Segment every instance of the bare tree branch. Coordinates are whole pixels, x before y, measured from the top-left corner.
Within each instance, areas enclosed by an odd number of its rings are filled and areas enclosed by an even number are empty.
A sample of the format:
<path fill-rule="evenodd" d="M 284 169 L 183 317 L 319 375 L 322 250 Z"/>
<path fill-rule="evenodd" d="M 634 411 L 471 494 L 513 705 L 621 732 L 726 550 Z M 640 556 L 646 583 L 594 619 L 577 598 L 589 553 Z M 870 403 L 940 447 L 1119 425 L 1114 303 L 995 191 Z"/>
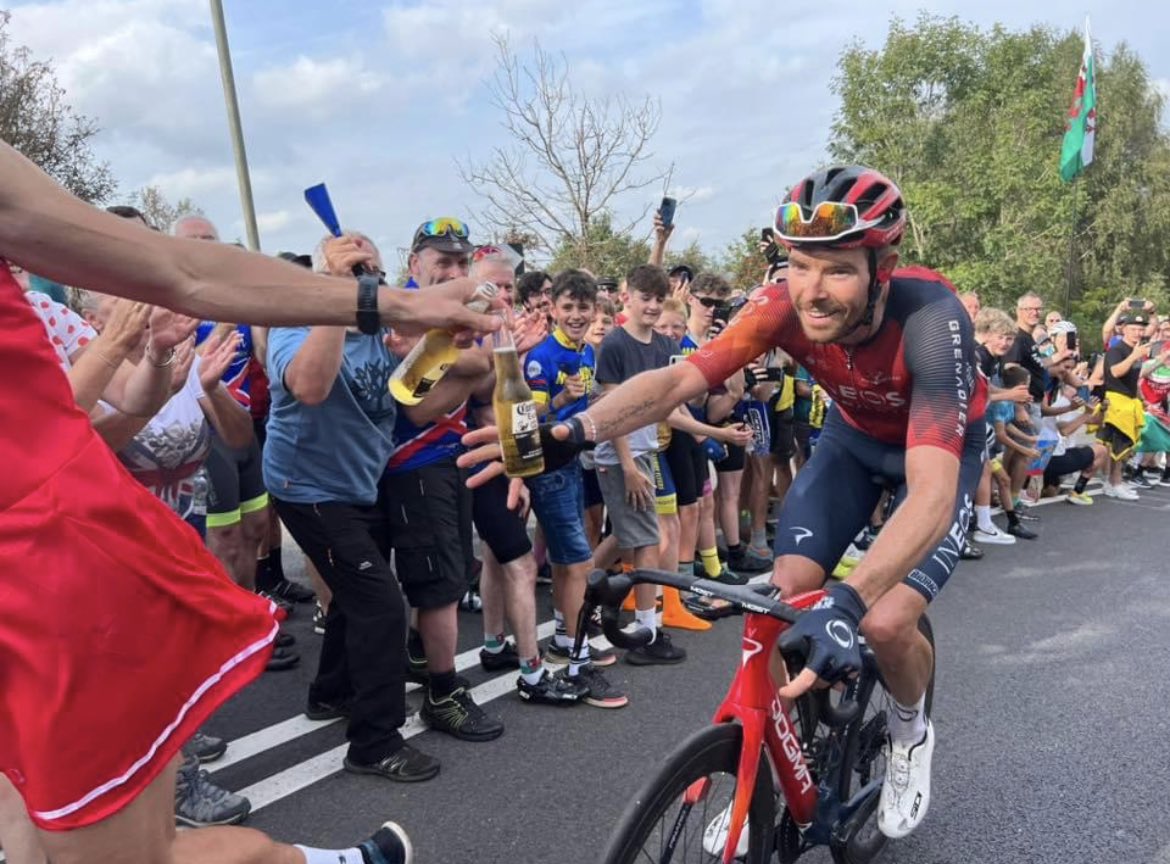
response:
<path fill-rule="evenodd" d="M 486 161 L 456 163 L 461 176 L 486 202 L 481 220 L 498 231 L 521 231 L 532 245 L 551 251 L 564 243 L 588 246 L 590 224 L 612 211 L 620 196 L 648 187 L 670 176 L 670 171 L 653 171 L 650 145 L 662 118 L 658 100 L 647 97 L 635 105 L 623 97 L 592 99 L 575 90 L 568 76 L 566 60 L 551 55 L 534 42 L 531 64 L 522 63 L 503 35 L 496 35 L 497 69 L 489 85 L 492 103 L 501 110 L 501 124 L 513 143 L 507 148 L 495 148 Z M 640 222 L 650 210 L 649 205 L 641 213 Z"/>

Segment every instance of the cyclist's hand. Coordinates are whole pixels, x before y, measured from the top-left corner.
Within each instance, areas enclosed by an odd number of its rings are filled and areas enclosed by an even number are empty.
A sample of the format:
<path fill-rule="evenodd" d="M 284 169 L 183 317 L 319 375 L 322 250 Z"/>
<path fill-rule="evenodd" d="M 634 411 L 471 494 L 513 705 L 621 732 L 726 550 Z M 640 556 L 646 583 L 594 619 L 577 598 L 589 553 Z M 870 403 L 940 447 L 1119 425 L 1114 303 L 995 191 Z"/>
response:
<path fill-rule="evenodd" d="M 779 645 L 782 651 L 798 651 L 806 655 L 805 667 L 796 678 L 779 690 L 780 695 L 788 699 L 796 698 L 815 686 L 819 679 L 827 684 L 836 683 L 859 671 L 861 667 L 858 628 L 866 612 L 865 604 L 855 590 L 846 583 L 838 583 L 828 590 L 827 596 L 811 609 L 807 610 L 781 637 Z"/>

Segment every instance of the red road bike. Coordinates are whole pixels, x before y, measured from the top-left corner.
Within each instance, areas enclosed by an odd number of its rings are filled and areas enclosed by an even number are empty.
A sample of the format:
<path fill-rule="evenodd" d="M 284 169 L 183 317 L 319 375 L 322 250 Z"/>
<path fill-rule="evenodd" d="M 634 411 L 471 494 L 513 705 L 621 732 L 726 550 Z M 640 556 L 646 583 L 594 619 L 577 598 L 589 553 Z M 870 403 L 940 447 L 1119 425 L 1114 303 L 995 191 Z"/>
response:
<path fill-rule="evenodd" d="M 653 583 L 728 602 L 719 616 L 745 614 L 741 664 L 711 725 L 684 741 L 630 802 L 601 859 L 604 864 L 687 864 L 793 862 L 813 846 L 828 846 L 835 864 L 864 864 L 876 858 L 888 841 L 876 828 L 876 815 L 884 771 L 883 748 L 891 703 L 871 650 L 863 642 L 860 674 L 839 688 L 813 691 L 792 702 L 779 698 L 777 688 L 804 663 L 802 656 L 780 656 L 777 639 L 802 613 L 825 595 L 820 590 L 779 601 L 761 593 L 758 586 L 733 586 L 661 571 L 644 570 L 612 575 L 597 570 L 589 577 L 583 621 L 600 606 L 605 634 L 615 646 L 630 649 L 645 643 L 647 631 L 622 631 L 617 607 L 634 584 Z M 934 646 L 929 622 L 924 616 L 919 627 Z M 933 697 L 933 671 L 926 699 L 928 714 Z"/>

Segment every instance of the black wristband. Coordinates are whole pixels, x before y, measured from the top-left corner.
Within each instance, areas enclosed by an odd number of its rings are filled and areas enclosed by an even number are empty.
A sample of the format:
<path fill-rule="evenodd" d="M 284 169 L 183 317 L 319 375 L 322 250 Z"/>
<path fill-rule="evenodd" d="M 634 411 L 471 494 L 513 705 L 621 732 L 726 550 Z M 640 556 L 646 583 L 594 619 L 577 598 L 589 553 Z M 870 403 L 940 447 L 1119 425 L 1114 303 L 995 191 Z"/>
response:
<path fill-rule="evenodd" d="M 379 316 L 377 295 L 379 284 L 379 278 L 374 274 L 363 274 L 358 278 L 356 324 L 361 333 L 368 335 L 377 335 L 381 328 L 381 321 Z"/>
<path fill-rule="evenodd" d="M 587 443 L 587 439 L 584 425 L 579 416 L 575 415 L 563 421 L 562 422 L 570 429 L 570 441 L 577 446 L 582 447 Z"/>
<path fill-rule="evenodd" d="M 578 438 L 575 430 L 568 441 L 560 441 L 552 435 L 552 429 L 557 423 L 544 423 L 539 428 L 541 445 L 544 457 L 546 473 L 560 469 L 576 458 L 581 451 L 593 449 L 593 443 L 585 441 L 583 437 Z M 577 418 L 571 418 L 563 422 L 573 431 L 574 427 L 573 421 Z M 581 427 L 580 420 L 575 425 Z"/>

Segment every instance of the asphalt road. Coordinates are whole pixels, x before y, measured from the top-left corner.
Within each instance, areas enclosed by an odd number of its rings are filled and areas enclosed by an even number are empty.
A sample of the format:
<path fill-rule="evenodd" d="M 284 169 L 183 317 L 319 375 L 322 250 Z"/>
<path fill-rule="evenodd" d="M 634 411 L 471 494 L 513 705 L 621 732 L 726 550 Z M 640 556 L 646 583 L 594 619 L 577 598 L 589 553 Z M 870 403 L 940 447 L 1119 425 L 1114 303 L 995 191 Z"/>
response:
<path fill-rule="evenodd" d="M 1041 539 L 988 550 L 984 562 L 962 564 L 932 610 L 938 646 L 934 788 L 930 816 L 913 836 L 891 847 L 881 861 L 926 864 L 1057 862 L 1061 864 L 1170 864 L 1170 726 L 1165 711 L 1170 702 L 1170 581 L 1166 566 L 1170 489 L 1162 487 L 1133 504 L 1097 498 L 1093 507 L 1076 508 L 1059 501 L 1039 508 Z M 391 817 L 405 824 L 415 841 L 418 862 L 585 864 L 594 861 L 631 794 L 680 740 L 705 723 L 723 694 L 739 656 L 739 623 L 728 619 L 709 633 L 676 635 L 691 654 L 685 665 L 669 668 L 612 667 L 611 677 L 627 685 L 633 702 L 623 710 L 529 706 L 515 698 L 511 675 L 490 678 L 475 664 L 465 670 L 489 710 L 504 720 L 507 732 L 497 742 L 469 745 L 420 728 L 412 743 L 442 759 L 442 774 L 430 783 L 405 786 L 339 772 L 344 740 L 341 724 L 313 724 L 300 715 L 318 644 L 306 605 L 289 625 L 305 657 L 298 670 L 267 674 L 209 724 L 209 730 L 233 740 L 224 766 L 212 766 L 219 782 L 252 797 L 256 810 L 248 823 L 284 840 L 322 846 L 348 845 Z M 463 613 L 460 643 L 464 663 L 474 663 L 481 628 L 478 615 Z M 541 587 L 542 620 L 548 620 L 547 588 Z M 814 853 L 801 860 L 828 861 L 827 853 Z M 420 703 L 417 691 L 409 696 L 411 711 Z"/>

